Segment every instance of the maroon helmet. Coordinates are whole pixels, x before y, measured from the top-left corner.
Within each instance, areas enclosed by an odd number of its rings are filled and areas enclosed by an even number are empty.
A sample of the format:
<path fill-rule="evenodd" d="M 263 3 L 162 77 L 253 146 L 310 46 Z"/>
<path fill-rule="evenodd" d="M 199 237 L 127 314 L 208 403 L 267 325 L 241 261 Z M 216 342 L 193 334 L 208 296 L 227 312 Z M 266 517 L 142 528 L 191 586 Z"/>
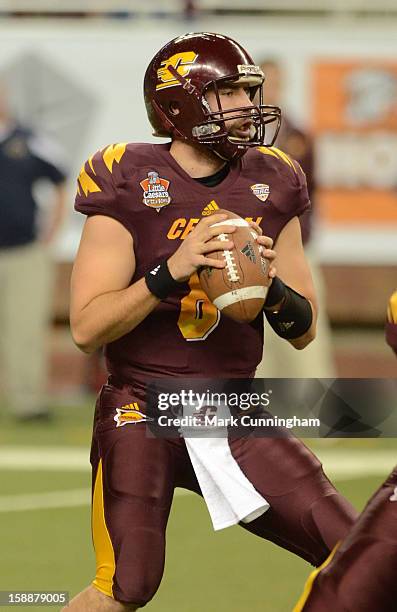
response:
<path fill-rule="evenodd" d="M 264 74 L 241 45 L 229 37 L 212 33 L 190 33 L 174 39 L 165 45 L 154 57 L 147 68 L 144 81 L 144 97 L 149 120 L 154 130 L 153 136 L 171 137 L 205 145 L 223 159 L 229 160 L 241 157 L 249 147 L 264 145 L 265 139 L 265 125 L 277 120 L 277 128 L 269 146 L 274 143 L 280 126 L 281 112 L 278 107 L 263 105 L 263 90 Z M 259 94 L 259 103 L 253 106 L 246 106 L 223 110 L 220 102 L 219 91 L 220 86 L 237 84 L 249 87 L 251 101 Z M 249 116 L 252 122 L 251 132 L 249 140 L 229 135 L 224 121 L 246 118 Z M 217 111 L 211 111 L 204 94 L 211 88 L 215 93 L 218 106 Z"/>

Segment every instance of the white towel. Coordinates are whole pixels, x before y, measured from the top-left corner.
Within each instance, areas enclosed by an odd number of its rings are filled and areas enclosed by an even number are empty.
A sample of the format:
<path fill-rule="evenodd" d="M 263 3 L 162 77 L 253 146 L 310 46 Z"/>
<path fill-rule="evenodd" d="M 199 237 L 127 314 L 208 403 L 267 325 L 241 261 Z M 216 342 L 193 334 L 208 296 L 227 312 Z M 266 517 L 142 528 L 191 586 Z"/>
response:
<path fill-rule="evenodd" d="M 201 427 L 192 432 L 192 428 L 181 428 L 189 455 L 215 530 L 219 530 L 236 524 L 241 521 L 248 523 L 262 515 L 270 506 L 266 500 L 254 487 L 239 467 L 230 450 L 226 427 Z"/>

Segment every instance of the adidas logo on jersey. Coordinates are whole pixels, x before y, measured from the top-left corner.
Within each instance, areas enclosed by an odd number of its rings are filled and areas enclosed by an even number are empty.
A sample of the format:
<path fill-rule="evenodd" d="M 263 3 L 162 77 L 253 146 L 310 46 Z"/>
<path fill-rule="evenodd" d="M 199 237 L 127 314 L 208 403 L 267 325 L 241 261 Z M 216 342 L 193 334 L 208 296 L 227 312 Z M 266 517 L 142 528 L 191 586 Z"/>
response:
<path fill-rule="evenodd" d="M 254 249 L 252 243 L 248 242 L 241 251 L 251 262 L 255 264 L 256 262 L 256 258 Z"/>
<path fill-rule="evenodd" d="M 219 207 L 213 199 L 202 211 L 202 216 L 208 216 L 215 212 L 217 210 L 219 210 Z"/>
<path fill-rule="evenodd" d="M 156 275 L 160 268 L 160 265 L 158 265 L 158 266 L 154 268 L 154 269 L 150 271 L 150 275 L 151 273 L 154 277 Z"/>

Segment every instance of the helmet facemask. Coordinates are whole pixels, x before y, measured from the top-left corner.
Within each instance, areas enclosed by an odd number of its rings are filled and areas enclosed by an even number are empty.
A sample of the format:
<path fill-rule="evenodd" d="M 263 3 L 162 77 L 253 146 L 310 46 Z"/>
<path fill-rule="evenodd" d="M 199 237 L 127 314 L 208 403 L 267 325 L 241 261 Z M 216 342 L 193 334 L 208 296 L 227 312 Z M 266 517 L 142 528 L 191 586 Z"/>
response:
<path fill-rule="evenodd" d="M 204 145 L 208 147 L 221 158 L 226 160 L 237 159 L 243 156 L 249 147 L 265 146 L 272 146 L 277 137 L 281 122 L 281 110 L 277 107 L 263 104 L 263 89 L 264 75 L 259 67 L 252 65 L 237 66 L 240 72 L 206 83 L 201 92 L 175 70 L 169 67 L 170 71 L 182 85 L 186 95 L 194 97 L 195 106 L 200 105 L 201 109 L 200 115 L 206 119 L 191 127 L 191 133 L 182 134 L 178 129 L 177 113 L 175 117 L 175 127 L 174 136 L 181 137 L 196 144 Z M 253 101 L 259 92 L 259 103 L 251 106 L 244 106 L 227 109 L 222 108 L 219 91 L 224 86 L 246 86 L 250 89 L 249 96 Z M 227 128 L 226 122 L 232 121 L 249 118 L 252 123 L 251 132 L 249 139 L 236 137 L 230 134 Z M 276 128 L 273 132 L 270 142 L 265 143 L 266 125 L 277 122 Z M 216 109 L 212 111 L 206 97 L 206 93 L 211 90 L 214 92 L 217 105 Z M 172 119 L 168 113 L 168 120 Z M 185 112 L 181 108 L 179 112 Z"/>
<path fill-rule="evenodd" d="M 211 82 L 204 88 L 202 102 L 207 114 L 206 120 L 193 128 L 192 135 L 198 142 L 210 147 L 217 155 L 224 159 L 235 159 L 244 155 L 248 148 L 266 145 L 272 147 L 277 137 L 281 121 L 281 112 L 279 107 L 263 105 L 263 85 L 264 77 L 260 69 L 254 66 L 239 67 L 240 72 Z M 235 87 L 237 86 L 246 86 L 249 90 L 249 96 L 252 102 L 259 96 L 259 102 L 250 106 L 241 106 L 223 110 L 219 92 L 224 87 Z M 242 119 L 249 119 L 251 123 L 249 137 L 241 138 L 231 133 L 227 126 L 228 122 Z M 205 96 L 210 89 L 214 92 L 217 108 L 212 111 Z M 272 131 L 272 137 L 269 143 L 265 143 L 267 124 L 277 122 L 276 129 Z M 246 69 L 245 73 L 240 69 Z"/>

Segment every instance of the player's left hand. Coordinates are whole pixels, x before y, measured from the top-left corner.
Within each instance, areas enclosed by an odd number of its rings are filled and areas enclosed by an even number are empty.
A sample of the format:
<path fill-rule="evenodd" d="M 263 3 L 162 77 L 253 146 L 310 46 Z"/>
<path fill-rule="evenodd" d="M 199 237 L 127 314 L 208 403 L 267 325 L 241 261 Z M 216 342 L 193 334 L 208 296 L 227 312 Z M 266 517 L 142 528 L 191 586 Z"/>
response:
<path fill-rule="evenodd" d="M 268 275 L 271 280 L 276 276 L 277 272 L 275 265 L 273 263 L 276 257 L 276 253 L 273 249 L 273 239 L 268 236 L 264 236 L 263 233 L 262 228 L 254 222 L 250 221 L 249 223 L 250 227 L 254 230 L 257 235 L 255 239 L 258 244 L 262 247 L 262 253 L 263 257 L 267 260 L 269 264 Z"/>

